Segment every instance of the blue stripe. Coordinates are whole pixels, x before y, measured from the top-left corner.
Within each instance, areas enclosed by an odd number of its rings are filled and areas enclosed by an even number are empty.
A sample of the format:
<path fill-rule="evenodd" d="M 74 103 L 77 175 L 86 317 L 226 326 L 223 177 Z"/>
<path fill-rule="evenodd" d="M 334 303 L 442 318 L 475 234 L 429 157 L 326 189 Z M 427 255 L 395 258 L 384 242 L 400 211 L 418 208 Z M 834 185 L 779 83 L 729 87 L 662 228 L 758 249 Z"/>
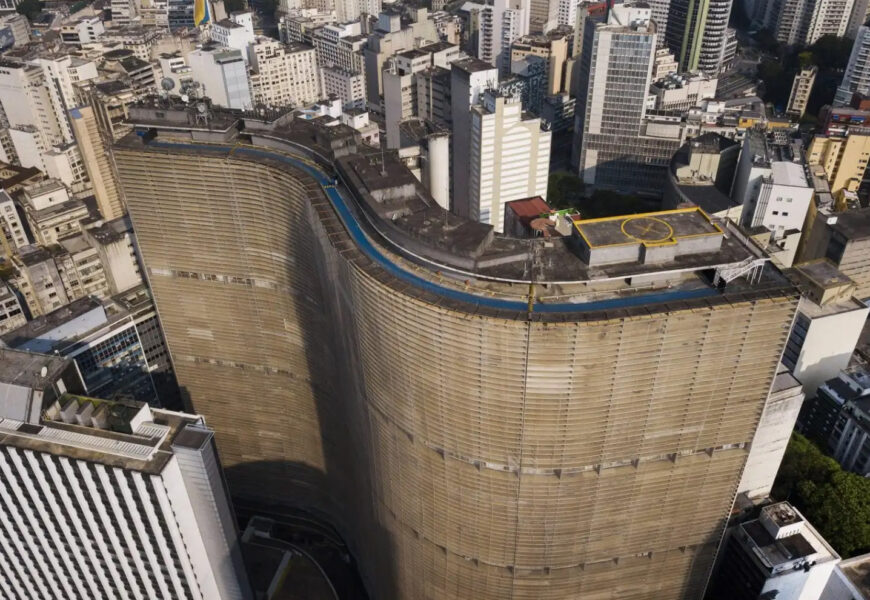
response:
<path fill-rule="evenodd" d="M 322 171 L 303 161 L 279 154 L 249 148 L 162 142 L 152 141 L 149 145 L 168 148 L 177 147 L 209 151 L 220 150 L 281 161 L 303 171 L 313 177 L 321 186 L 357 247 L 370 259 L 399 280 L 444 298 L 497 310 L 528 312 L 528 302 L 491 298 L 443 286 L 400 268 L 366 237 L 358 221 L 338 191 L 333 185 L 333 180 Z M 599 311 L 636 307 L 656 303 L 695 299 L 715 296 L 721 294 L 716 288 L 708 287 L 694 290 L 676 290 L 654 293 L 635 293 L 631 296 L 580 303 L 535 303 L 533 311 L 545 313 L 561 313 Z"/>

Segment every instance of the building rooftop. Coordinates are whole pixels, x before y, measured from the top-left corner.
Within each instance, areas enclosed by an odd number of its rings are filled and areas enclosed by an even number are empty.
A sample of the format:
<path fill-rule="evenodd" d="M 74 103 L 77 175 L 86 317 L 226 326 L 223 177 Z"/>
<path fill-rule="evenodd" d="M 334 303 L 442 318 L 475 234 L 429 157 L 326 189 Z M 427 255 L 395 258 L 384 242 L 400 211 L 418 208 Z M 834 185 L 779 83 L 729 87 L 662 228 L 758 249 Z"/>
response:
<path fill-rule="evenodd" d="M 324 220 L 332 239 L 341 240 L 403 291 L 467 309 L 515 316 L 529 314 L 529 298 L 519 299 L 517 289 L 534 287 L 534 318 L 557 320 L 570 313 L 619 308 L 649 310 L 647 295 L 659 289 L 656 301 L 694 298 L 701 302 L 727 302 L 732 293 L 742 297 L 796 297 L 796 290 L 776 268 L 768 265 L 760 249 L 733 227 L 716 223 L 695 208 L 658 215 L 635 215 L 613 220 L 582 222 L 573 237 L 517 239 L 495 234 L 491 226 L 445 212 L 394 153 L 368 149 L 353 129 L 334 125 L 333 119 L 288 113 L 269 121 L 244 118 L 244 130 L 256 146 L 260 129 L 270 138 L 270 148 L 245 146 L 234 132 L 241 124 L 208 135 L 215 143 L 205 146 L 192 141 L 199 127 L 182 113 L 178 119 L 163 107 L 152 108 L 145 104 L 130 109 L 135 131 L 118 142 L 116 150 L 205 156 L 248 160 L 298 174 L 307 172 L 312 190 L 312 203 L 323 217 L 338 211 L 343 220 Z M 617 261 L 592 263 L 578 247 L 582 232 L 590 242 L 585 249 L 621 247 L 627 250 Z M 322 157 L 316 167 L 298 158 L 300 145 Z M 711 285 L 710 272 L 721 272 L 728 282 L 726 289 Z M 633 278 L 662 274 L 654 283 L 638 287 Z M 406 271 L 408 261 L 427 265 Z M 339 194 L 331 187 L 336 185 L 345 192 Z"/>
<path fill-rule="evenodd" d="M 0 418 L 0 444 L 28 450 L 95 462 L 111 466 L 153 474 L 161 473 L 172 455 L 174 446 L 198 448 L 213 436 L 200 416 L 149 408 L 145 403 L 129 401 L 110 401 L 66 393 L 43 408 L 42 415 L 37 422 L 30 423 Z"/>
<path fill-rule="evenodd" d="M 94 297 L 84 297 L 75 300 L 55 310 L 35 318 L 19 328 L 0 336 L 2 343 L 11 348 L 19 348 L 42 337 L 46 334 L 69 322 L 82 317 L 88 313 L 101 307 L 101 303 Z M 55 340 L 59 343 L 63 340 Z"/>
<path fill-rule="evenodd" d="M 722 227 L 712 222 L 700 209 L 694 207 L 622 217 L 613 217 L 575 221 L 575 226 L 586 243 L 592 248 L 623 245 L 636 245 L 640 243 L 675 243 L 682 239 L 695 238 L 701 236 L 712 236 L 719 237 L 723 235 Z"/>
<path fill-rule="evenodd" d="M 841 561 L 837 568 L 839 568 L 843 575 L 856 589 L 862 596 L 859 600 L 870 598 L 870 554 L 866 554 Z"/>
<path fill-rule="evenodd" d="M 464 59 L 458 60 L 451 63 L 453 67 L 468 73 L 472 73 L 496 69 L 490 64 L 477 58 L 466 58 Z"/>
<path fill-rule="evenodd" d="M 848 240 L 862 240 L 870 238 L 870 208 L 864 208 L 860 209 L 845 211 L 837 214 L 837 218 L 836 223 L 831 226 L 833 230 L 841 234 Z"/>
<path fill-rule="evenodd" d="M 793 266 L 795 270 L 815 285 L 825 289 L 834 288 L 854 283 L 853 280 L 841 272 L 834 263 L 827 259 L 819 259 L 802 263 Z"/>
<path fill-rule="evenodd" d="M 771 164 L 771 174 L 773 182 L 778 185 L 782 185 L 798 187 L 807 187 L 807 181 L 804 170 L 802 165 L 792 162 L 777 161 Z"/>
<path fill-rule="evenodd" d="M 43 390 L 46 383 L 51 384 L 69 365 L 69 360 L 58 356 L 33 353 L 0 347 L 0 383 L 11 384 L 38 390 Z"/>

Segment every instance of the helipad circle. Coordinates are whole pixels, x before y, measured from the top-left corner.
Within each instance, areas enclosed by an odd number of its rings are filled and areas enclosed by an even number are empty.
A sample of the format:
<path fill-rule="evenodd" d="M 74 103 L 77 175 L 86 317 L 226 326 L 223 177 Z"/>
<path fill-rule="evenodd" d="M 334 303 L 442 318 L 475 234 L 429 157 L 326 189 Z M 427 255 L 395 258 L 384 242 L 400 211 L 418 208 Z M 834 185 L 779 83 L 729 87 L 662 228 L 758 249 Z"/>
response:
<path fill-rule="evenodd" d="M 659 218 L 646 216 L 642 217 L 626 218 L 621 225 L 622 232 L 627 236 L 640 242 L 661 242 L 672 238 L 674 234 L 673 228 L 666 222 Z"/>

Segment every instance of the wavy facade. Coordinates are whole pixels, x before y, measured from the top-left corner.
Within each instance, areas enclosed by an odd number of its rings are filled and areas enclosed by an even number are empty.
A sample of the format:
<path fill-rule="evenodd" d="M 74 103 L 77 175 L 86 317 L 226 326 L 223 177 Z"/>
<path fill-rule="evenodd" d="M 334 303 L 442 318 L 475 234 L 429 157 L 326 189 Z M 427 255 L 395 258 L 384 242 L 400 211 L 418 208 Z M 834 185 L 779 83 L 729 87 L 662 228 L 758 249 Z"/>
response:
<path fill-rule="evenodd" d="M 311 510 L 338 526 L 354 552 L 373 599 L 700 599 L 797 305 L 793 290 L 780 281 L 696 299 L 678 299 L 622 310 L 542 312 L 494 310 L 437 296 L 390 272 L 354 241 L 322 182 L 299 166 L 277 160 L 295 150 L 280 146 L 256 157 L 227 145 L 209 149 L 130 142 L 115 147 L 114 155 L 180 383 L 214 430 L 235 502 Z M 515 287 L 465 281 L 472 293 L 522 297 Z M 434 280 L 439 277 L 381 247 L 397 265 Z"/>

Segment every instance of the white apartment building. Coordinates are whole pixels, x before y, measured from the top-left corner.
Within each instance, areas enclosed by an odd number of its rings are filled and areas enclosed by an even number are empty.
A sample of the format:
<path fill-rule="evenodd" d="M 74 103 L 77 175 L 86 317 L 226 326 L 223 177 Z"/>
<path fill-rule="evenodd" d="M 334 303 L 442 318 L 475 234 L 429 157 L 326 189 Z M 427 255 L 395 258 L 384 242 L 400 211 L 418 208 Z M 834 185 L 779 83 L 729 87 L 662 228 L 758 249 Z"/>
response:
<path fill-rule="evenodd" d="M 326 25 L 316 29 L 311 37 L 316 51 L 318 64 L 322 67 L 336 66 L 345 70 L 363 73 L 365 69 L 364 58 L 362 52 L 365 41 L 365 36 L 361 35 L 361 26 L 359 21 L 347 23 Z"/>
<path fill-rule="evenodd" d="M 61 130 L 62 143 L 69 144 L 75 142 L 67 112 L 77 104 L 74 84 L 98 78 L 97 62 L 67 53 L 62 53 L 57 55 L 45 55 L 36 58 L 29 62 L 43 70 L 45 85 L 48 89 L 51 106 Z"/>
<path fill-rule="evenodd" d="M 772 18 L 776 19 L 776 36 L 778 41 L 789 46 L 798 45 L 811 45 L 824 35 L 844 36 L 849 24 L 855 0 L 783 0 L 776 14 Z"/>
<path fill-rule="evenodd" d="M 56 243 L 59 238 L 78 233 L 81 229 L 80 221 L 88 217 L 87 207 L 80 201 L 71 199 L 67 188 L 61 181 L 54 179 L 49 179 L 24 189 L 22 202 L 26 217 L 33 235 L 37 243 L 48 246 Z"/>
<path fill-rule="evenodd" d="M 38 127 L 31 125 L 10 126 L 8 130 L 9 140 L 13 149 L 19 165 L 28 168 L 32 167 L 44 172 L 46 170 L 43 158 L 46 147 L 42 133 Z"/>
<path fill-rule="evenodd" d="M 0 189 L 0 229 L 2 229 L 3 238 L 2 241 L 4 254 L 9 255 L 21 248 L 29 244 L 26 231 L 17 211 L 14 201 L 5 190 Z"/>
<path fill-rule="evenodd" d="M 578 1 L 576 0 L 558 0 L 557 17 L 557 24 L 573 27 L 575 26 Z"/>
<path fill-rule="evenodd" d="M 323 95 L 327 97 L 333 95 L 341 100 L 344 109 L 355 108 L 362 109 L 366 108 L 365 81 L 362 73 L 345 70 L 339 67 L 321 67 L 323 90 Z"/>
<path fill-rule="evenodd" d="M 530 9 L 529 0 L 494 0 L 492 4 L 477 4 L 469 1 L 461 7 L 464 11 L 477 15 L 477 57 L 498 68 L 501 74 L 505 75 L 510 73 L 510 59 L 511 43 L 518 38 L 529 34 Z"/>
<path fill-rule="evenodd" d="M 509 201 L 536 196 L 546 198 L 552 132 L 542 130 L 540 118 L 524 118 L 520 99 L 507 97 L 488 90 L 484 95 L 482 104 L 471 109 L 471 141 L 470 156 L 469 201 L 464 212 L 471 218 L 492 225 L 496 231 L 503 232 L 504 216 L 504 204 Z"/>
<path fill-rule="evenodd" d="M 27 127 L 33 127 L 38 139 L 36 142 L 41 150 L 65 142 L 64 131 L 52 104 L 52 100 L 43 69 L 38 66 L 3 60 L 0 63 L 0 104 L 11 129 L 21 129 Z M 36 166 L 41 169 L 41 159 L 38 165 L 32 164 L 26 165 L 22 162 L 22 166 Z"/>
<path fill-rule="evenodd" d="M 427 70 L 431 67 L 446 69 L 460 54 L 459 47 L 445 42 L 437 42 L 414 49 L 406 50 L 395 55 L 386 66 L 382 74 L 383 84 L 384 112 L 386 125 L 387 143 L 389 148 L 399 148 L 399 126 L 402 120 L 419 115 L 417 98 L 418 94 L 417 74 Z"/>
<path fill-rule="evenodd" d="M 0 27 L 7 28 L 12 35 L 14 40 L 14 47 L 24 45 L 30 42 L 30 31 L 31 29 L 29 20 L 23 15 L 14 12 L 0 16 Z"/>
<path fill-rule="evenodd" d="M 105 32 L 105 28 L 101 19 L 97 16 L 90 16 L 77 19 L 71 23 L 65 24 L 61 27 L 61 37 L 65 43 L 80 46 L 96 42 Z"/>
<path fill-rule="evenodd" d="M 173 82 L 172 94 L 180 94 L 185 87 L 193 80 L 192 70 L 188 65 L 184 56 L 179 52 L 161 54 L 158 59 L 162 79 L 171 79 Z"/>
<path fill-rule="evenodd" d="M 849 106 L 853 93 L 866 94 L 870 93 L 870 27 L 861 25 L 858 29 L 849 60 L 840 85 L 837 90 L 833 103 L 835 107 Z"/>
<path fill-rule="evenodd" d="M 27 322 L 22 306 L 13 290 L 6 283 L 0 283 L 0 334 L 4 334 L 14 330 L 23 325 Z"/>
<path fill-rule="evenodd" d="M 337 21 L 341 23 L 358 20 L 362 14 L 373 16 L 380 14 L 382 7 L 382 0 L 334 0 L 334 5 Z"/>
<path fill-rule="evenodd" d="M 244 14 L 250 17 L 250 13 L 240 13 L 242 14 L 229 18 L 220 20 L 212 25 L 209 34 L 212 41 L 223 46 L 236 49 L 242 52 L 243 56 L 247 59 L 248 55 L 248 45 L 255 43 L 255 35 L 251 18 L 241 18 Z"/>
<path fill-rule="evenodd" d="M 815 398 L 817 389 L 826 381 L 837 376 L 839 372 L 847 367 L 858 343 L 860 334 L 870 311 L 867 305 L 853 297 L 856 287 L 854 282 L 837 269 L 835 265 L 825 258 L 795 265 L 793 272 L 801 279 L 805 292 L 800 301 L 797 314 L 781 361 L 802 384 L 807 398 Z"/>
<path fill-rule="evenodd" d="M 764 227 L 773 232 L 777 238 L 787 230 L 802 230 L 807 212 L 814 193 L 813 188 L 808 185 L 802 164 L 785 161 L 775 161 L 770 164 L 770 173 L 761 177 L 757 190 L 747 198 L 743 206 L 742 217 L 744 224 L 749 227 Z"/>
<path fill-rule="evenodd" d="M 251 71 L 250 79 L 253 99 L 254 103 L 275 106 L 302 106 L 318 100 L 320 96 L 320 73 L 317 65 L 316 54 L 313 47 L 295 43 L 287 45 L 271 38 L 260 37 L 249 48 Z"/>
<path fill-rule="evenodd" d="M 137 7 L 138 3 L 133 0 L 111 0 L 110 4 L 111 12 L 111 21 L 114 26 L 124 26 L 130 24 L 133 19 L 137 16 Z"/>
<path fill-rule="evenodd" d="M 498 69 L 483 61 L 475 58 L 469 58 L 453 62 L 451 66 L 450 81 L 450 111 L 453 135 L 452 160 L 453 169 L 452 178 L 452 187 L 453 210 L 461 216 L 470 216 L 467 212 L 470 203 L 469 190 L 471 139 L 471 107 L 479 102 L 485 90 L 498 86 Z"/>
<path fill-rule="evenodd" d="M 703 100 L 715 97 L 718 80 L 703 73 L 688 73 L 678 74 L 673 72 L 666 75 L 660 80 L 652 84 L 650 90 L 653 100 L 647 108 L 658 110 L 687 110 L 698 105 Z"/>
<path fill-rule="evenodd" d="M 59 180 L 69 187 L 74 195 L 81 197 L 92 191 L 92 186 L 77 143 L 70 143 L 62 146 L 56 146 L 46 151 L 42 155 L 44 170 L 47 176 Z"/>
<path fill-rule="evenodd" d="M 795 76 L 786 111 L 789 114 L 798 118 L 802 117 L 806 109 L 807 104 L 813 88 L 818 70 L 818 66 L 812 65 L 808 67 L 800 70 Z"/>
<path fill-rule="evenodd" d="M 2 349 L 0 383 L 6 400 L 0 407 L 0 578 L 11 597 L 56 600 L 75 598 L 188 598 L 196 600 L 252 600 L 252 595 L 243 564 L 237 532 L 211 429 L 200 416 L 150 408 L 146 403 L 97 400 L 68 392 L 82 387 L 69 360 Z"/>
<path fill-rule="evenodd" d="M 210 98 L 214 104 L 228 108 L 241 109 L 250 109 L 253 105 L 246 64 L 239 50 L 221 47 L 207 47 L 190 52 L 187 57 L 193 79 L 202 86 L 204 95 Z"/>

